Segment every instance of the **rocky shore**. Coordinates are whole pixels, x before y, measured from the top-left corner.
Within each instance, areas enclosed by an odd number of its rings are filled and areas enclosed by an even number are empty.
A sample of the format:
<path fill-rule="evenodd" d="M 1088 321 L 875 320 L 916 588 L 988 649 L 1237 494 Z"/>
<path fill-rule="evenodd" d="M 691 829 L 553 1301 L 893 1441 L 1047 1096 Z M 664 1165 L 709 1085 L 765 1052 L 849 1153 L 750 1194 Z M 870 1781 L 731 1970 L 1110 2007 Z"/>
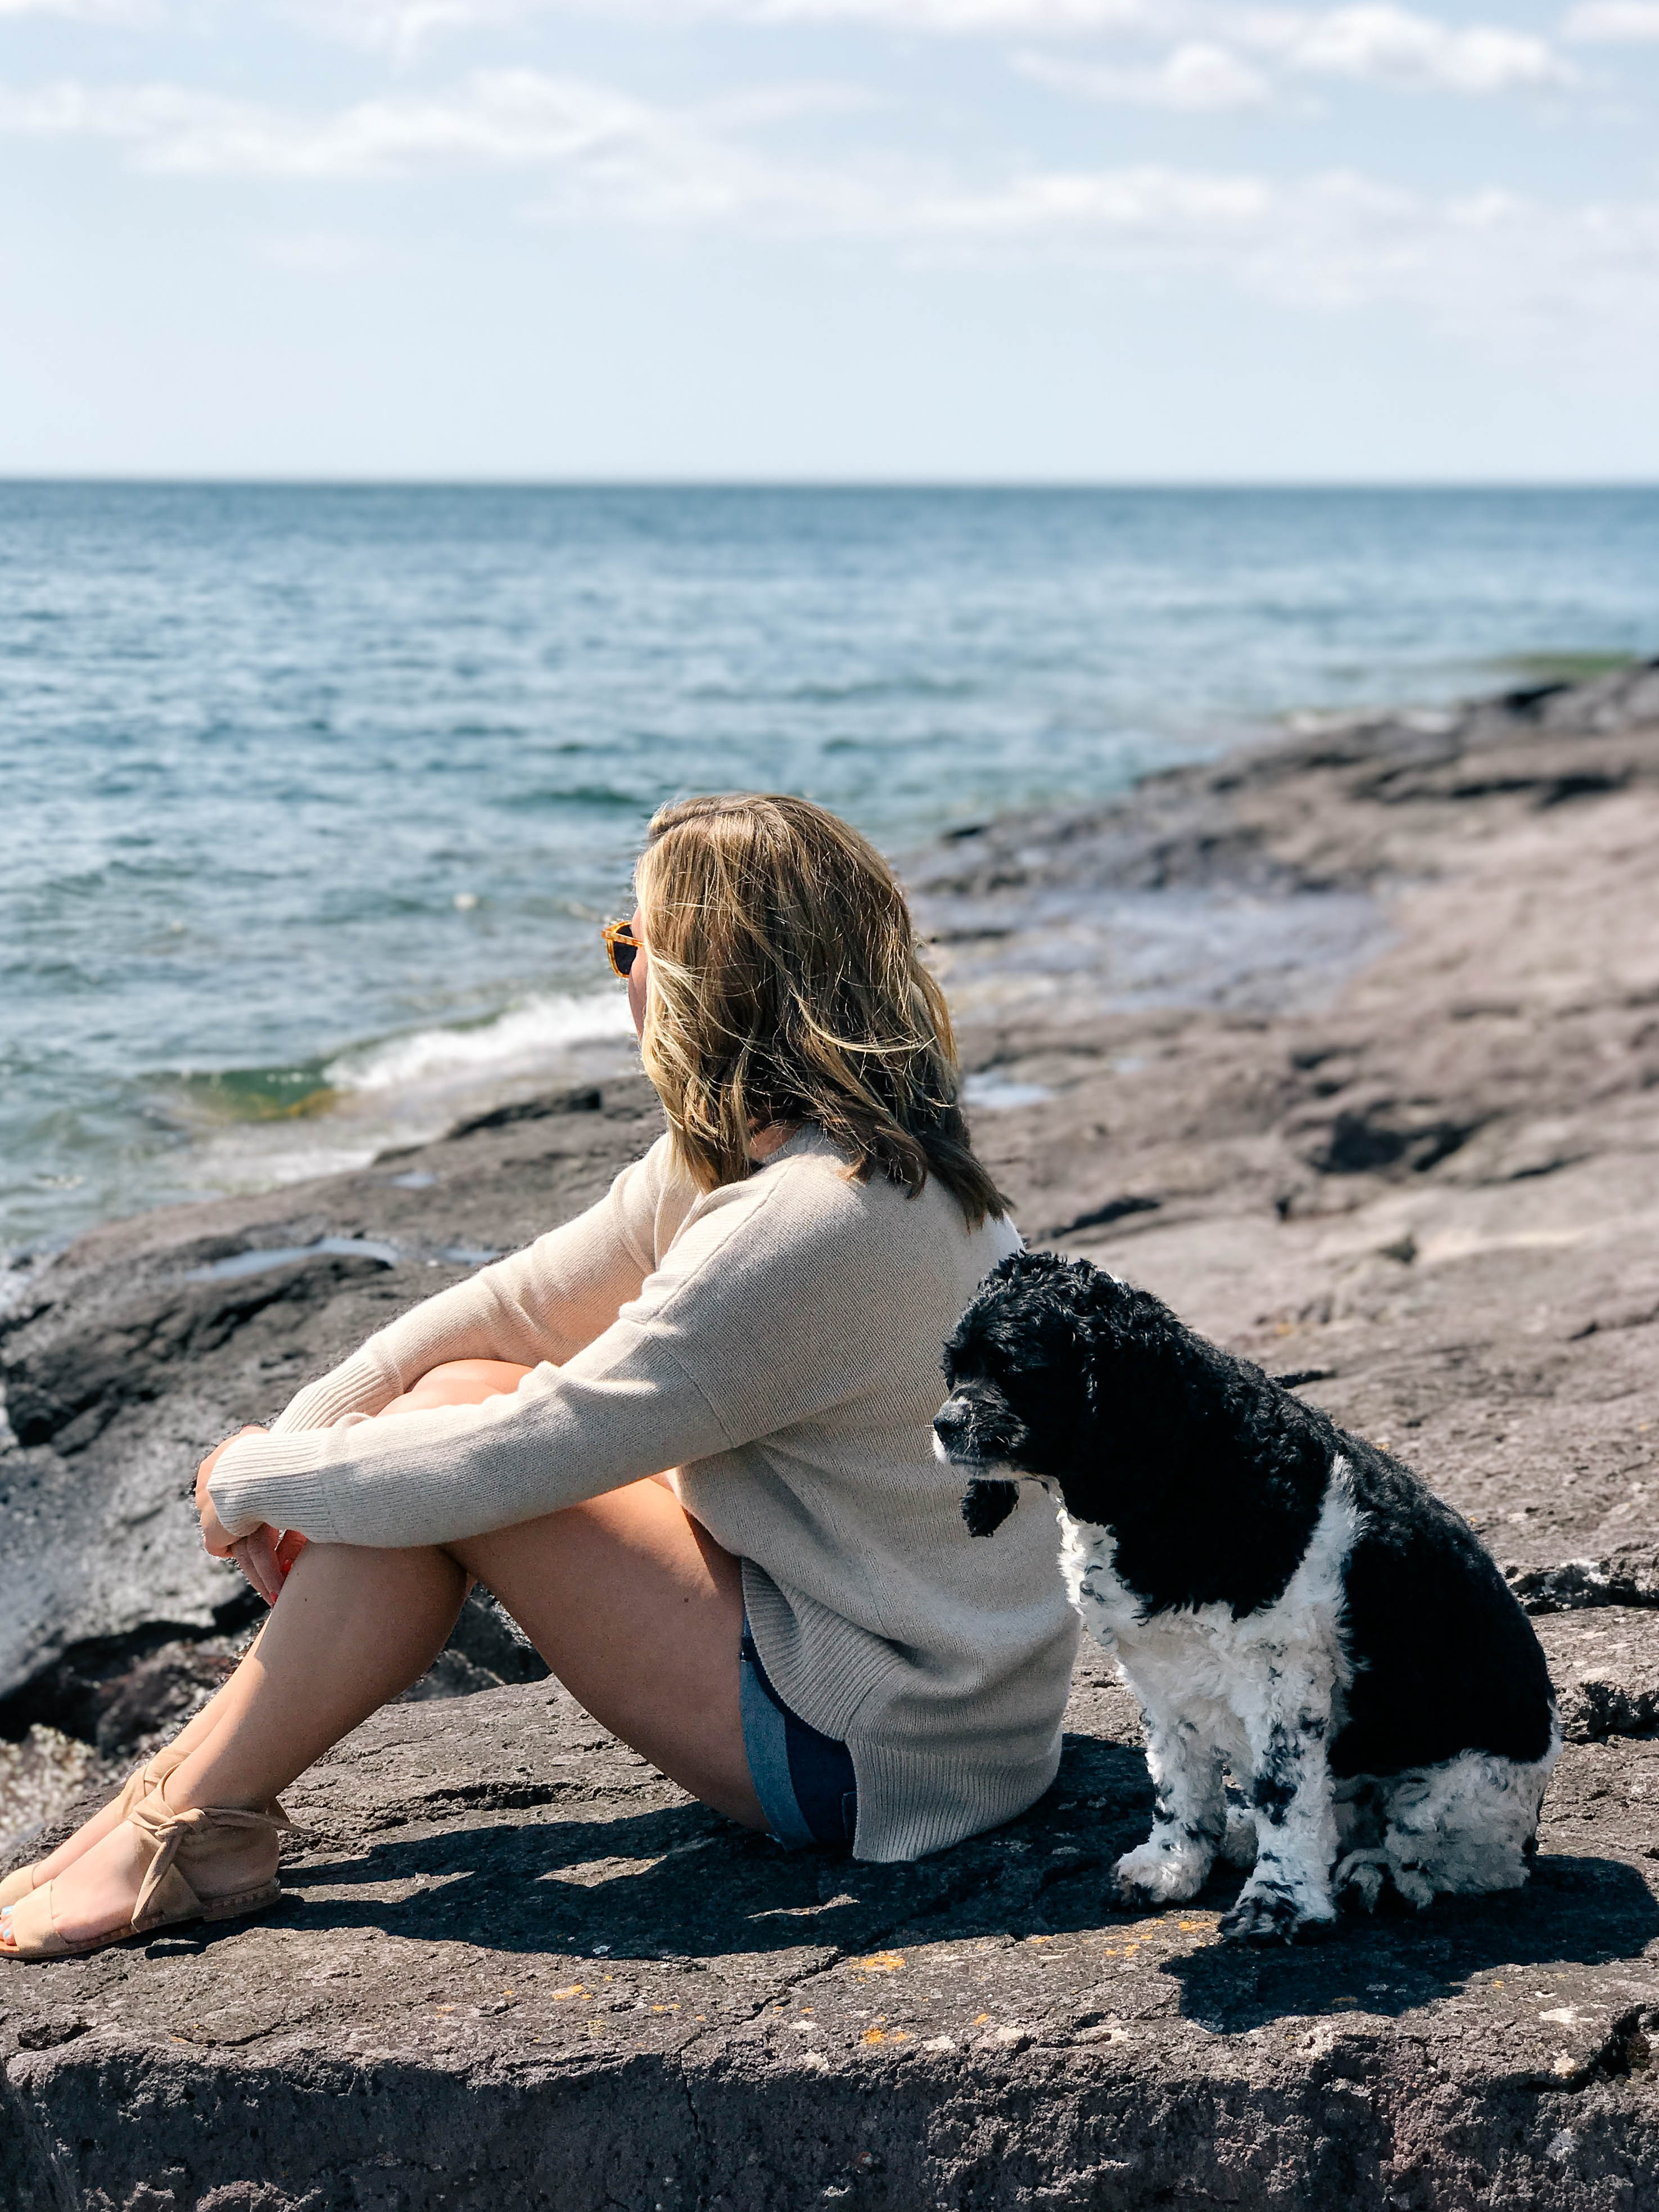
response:
<path fill-rule="evenodd" d="M 1319 1949 L 1243 1957 L 1213 1942 L 1224 1886 L 1189 1910 L 1131 1922 L 1103 1902 L 1103 1869 L 1149 1816 L 1133 1707 L 1095 1656 L 1079 1668 L 1060 1784 L 1011 1828 L 908 1869 L 787 1858 L 708 1814 L 594 1728 L 483 1603 L 416 1698 L 372 1721 L 294 1790 L 289 1903 L 261 1923 L 5 1976 L 0 2022 L 11 2147 L 0 2203 L 64 2212 L 404 2212 L 507 2203 L 558 2209 L 1085 2206 L 1659 2208 L 1659 665 L 1440 714 L 1323 723 L 1273 747 L 1155 779 L 1115 806 L 972 826 L 908 870 L 962 1015 L 978 1135 L 1028 1235 L 1127 1273 L 1413 1463 L 1474 1521 L 1539 1619 L 1569 1734 L 1528 1893 L 1350 1924 Z M 114 1224 L 11 1281 L 0 1342 L 7 1549 L 0 1573 L 0 1821 L 28 1857 L 222 1677 L 252 1613 L 231 1577 L 201 1558 L 184 1498 L 196 1457 L 410 1302 L 583 1206 L 654 1130 L 654 1102 L 638 1079 L 525 1102 L 350 1176 Z"/>

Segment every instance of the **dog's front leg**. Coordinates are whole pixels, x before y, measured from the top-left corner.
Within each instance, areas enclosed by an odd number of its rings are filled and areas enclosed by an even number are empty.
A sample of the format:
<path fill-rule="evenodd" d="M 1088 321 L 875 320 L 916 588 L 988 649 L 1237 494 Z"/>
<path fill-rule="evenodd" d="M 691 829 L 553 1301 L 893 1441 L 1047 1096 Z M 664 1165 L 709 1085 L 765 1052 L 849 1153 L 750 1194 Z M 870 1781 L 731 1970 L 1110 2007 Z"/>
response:
<path fill-rule="evenodd" d="M 1222 1755 L 1213 1739 L 1189 1718 L 1143 1699 L 1147 1735 L 1147 1764 L 1155 1788 L 1155 1824 L 1147 1842 L 1119 1859 L 1112 1871 L 1123 1902 L 1145 1905 L 1182 1901 L 1195 1895 L 1208 1875 L 1226 1827 Z"/>
<path fill-rule="evenodd" d="M 1323 1669 L 1286 1668 L 1281 1658 L 1266 1668 L 1263 1691 L 1242 1716 L 1249 1743 L 1253 1770 L 1247 1782 L 1255 1817 L 1258 1847 L 1255 1871 L 1218 1928 L 1222 1937 L 1259 1943 L 1289 1942 L 1315 1934 L 1335 1918 L 1331 1876 L 1337 1845 L 1335 1808 L 1326 1749 L 1331 1719 L 1329 1690 L 1320 1684 Z"/>

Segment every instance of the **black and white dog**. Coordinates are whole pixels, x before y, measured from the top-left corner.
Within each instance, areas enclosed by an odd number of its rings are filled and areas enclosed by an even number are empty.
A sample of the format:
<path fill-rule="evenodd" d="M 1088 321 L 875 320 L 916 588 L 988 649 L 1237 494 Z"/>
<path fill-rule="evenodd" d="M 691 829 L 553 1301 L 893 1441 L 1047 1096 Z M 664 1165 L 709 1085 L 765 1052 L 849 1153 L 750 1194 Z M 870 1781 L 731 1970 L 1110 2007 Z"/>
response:
<path fill-rule="evenodd" d="M 1397 1460 L 1351 1436 L 1249 1364 L 1208 1345 L 1153 1297 L 1080 1261 L 1021 1252 L 993 1272 L 945 1349 L 950 1395 L 935 1422 L 937 1451 L 972 1479 L 963 1509 L 972 1534 L 990 1536 L 1018 1502 L 1024 1477 L 1060 1498 L 1060 1564 L 1074 1606 L 1119 1665 L 1144 1707 L 1157 1812 L 1152 1836 L 1114 1869 L 1123 1899 L 1143 1905 L 1187 1899 L 1200 1889 L 1219 1852 L 1255 1870 L 1221 1926 L 1224 1936 L 1265 1942 L 1318 1932 L 1345 1890 L 1371 1909 L 1387 1881 L 1419 1907 L 1439 1892 L 1486 1892 L 1525 1882 L 1544 1790 L 1561 1741 L 1545 1659 L 1529 1622 L 1470 1528 Z M 1228 1808 L 1229 1772 L 1245 1799 Z"/>

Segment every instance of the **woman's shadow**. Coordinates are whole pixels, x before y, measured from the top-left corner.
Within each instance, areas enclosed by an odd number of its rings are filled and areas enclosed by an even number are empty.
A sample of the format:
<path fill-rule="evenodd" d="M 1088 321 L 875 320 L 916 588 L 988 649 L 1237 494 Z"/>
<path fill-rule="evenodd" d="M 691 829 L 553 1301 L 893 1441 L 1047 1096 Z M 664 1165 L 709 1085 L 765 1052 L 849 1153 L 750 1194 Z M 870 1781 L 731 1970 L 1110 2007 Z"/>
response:
<path fill-rule="evenodd" d="M 604 1818 L 488 1820 L 373 1842 L 363 1853 L 308 1850 L 287 1878 L 301 1891 L 289 1923 L 308 1929 L 372 1927 L 417 1942 L 454 1942 L 504 1952 L 629 1960 L 702 1960 L 823 1945 L 856 1953 L 890 1944 L 1105 1932 L 1146 1916 L 1117 1907 L 1108 1877 L 1113 1859 L 1146 1834 L 1151 1793 L 1140 1751 L 1094 1737 L 1070 1737 L 1056 1785 L 1018 1821 L 924 1860 L 886 1867 L 829 1852 L 788 1853 L 695 1804 Z M 1482 1898 L 1440 1898 L 1428 1909 L 1344 1914 L 1325 1942 L 1264 1951 L 1214 1942 L 1212 1916 L 1237 1890 L 1238 1875 L 1218 1875 L 1196 1903 L 1206 1932 L 1146 1963 L 1179 1984 L 1181 2013 L 1215 2032 L 1240 2033 L 1280 2017 L 1354 2007 L 1395 2016 L 1495 1968 L 1593 1967 L 1638 1956 L 1659 1932 L 1659 1906 L 1637 1869 L 1615 1859 L 1544 1854 L 1526 1891 Z"/>

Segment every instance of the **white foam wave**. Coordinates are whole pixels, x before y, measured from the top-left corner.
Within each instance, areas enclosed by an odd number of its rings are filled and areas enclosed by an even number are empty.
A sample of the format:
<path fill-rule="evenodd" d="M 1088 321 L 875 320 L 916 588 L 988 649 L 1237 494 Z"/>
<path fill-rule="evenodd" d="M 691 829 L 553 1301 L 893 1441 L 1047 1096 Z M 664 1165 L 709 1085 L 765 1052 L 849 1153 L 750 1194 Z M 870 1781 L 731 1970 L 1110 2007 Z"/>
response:
<path fill-rule="evenodd" d="M 487 1023 L 465 1029 L 432 1029 L 342 1054 L 325 1070 L 325 1079 L 337 1089 L 357 1092 L 406 1090 L 422 1084 L 532 1069 L 573 1045 L 629 1037 L 632 1027 L 625 996 L 618 990 L 596 994 L 549 994 L 529 1000 Z"/>

